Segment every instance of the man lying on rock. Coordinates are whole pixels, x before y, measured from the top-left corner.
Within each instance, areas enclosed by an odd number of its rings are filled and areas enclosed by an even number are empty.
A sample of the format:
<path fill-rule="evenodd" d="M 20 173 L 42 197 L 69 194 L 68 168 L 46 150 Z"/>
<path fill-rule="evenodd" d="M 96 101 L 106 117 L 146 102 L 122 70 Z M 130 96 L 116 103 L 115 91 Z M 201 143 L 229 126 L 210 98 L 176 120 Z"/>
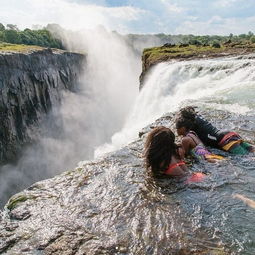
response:
<path fill-rule="evenodd" d="M 175 135 L 169 128 L 162 126 L 154 128 L 147 136 L 145 144 L 145 151 L 144 155 L 145 159 L 146 169 L 154 175 L 166 175 L 174 177 L 185 178 L 187 183 L 202 181 L 206 176 L 204 173 L 194 173 L 190 175 L 184 160 L 185 155 L 192 154 L 193 150 L 196 158 L 213 162 L 223 159 L 222 156 L 213 154 L 206 149 L 204 144 L 227 151 L 234 154 L 244 155 L 254 151 L 254 146 L 246 142 L 235 132 L 221 131 L 216 128 L 210 123 L 197 115 L 193 107 L 188 107 L 181 109 L 176 118 L 176 123 L 177 133 L 183 136 L 182 143 L 180 146 L 175 143 Z"/>
<path fill-rule="evenodd" d="M 188 106 L 189 107 L 182 108 L 177 115 L 177 119 L 176 123 L 177 133 L 180 128 L 178 125 L 178 121 L 180 118 L 190 123 L 189 129 L 193 131 L 200 139 L 205 145 L 224 150 L 232 154 L 239 155 L 245 155 L 251 152 L 255 152 L 255 147 L 249 143 L 244 141 L 238 133 L 229 131 L 224 131 L 220 130 L 215 127 L 209 122 L 196 113 L 194 107 Z"/>

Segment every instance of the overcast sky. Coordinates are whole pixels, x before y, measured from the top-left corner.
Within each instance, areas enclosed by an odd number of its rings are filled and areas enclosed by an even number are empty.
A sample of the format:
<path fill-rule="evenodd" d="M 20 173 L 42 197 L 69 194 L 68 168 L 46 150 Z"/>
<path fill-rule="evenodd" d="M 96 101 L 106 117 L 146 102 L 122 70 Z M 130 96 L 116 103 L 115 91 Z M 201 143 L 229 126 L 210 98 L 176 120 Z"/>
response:
<path fill-rule="evenodd" d="M 49 23 L 57 23 L 66 28 L 77 30 L 84 28 L 92 28 L 97 25 L 102 25 L 111 30 L 115 30 L 121 33 L 155 33 L 178 34 L 210 34 L 227 35 L 231 33 L 236 34 L 247 33 L 251 31 L 255 33 L 255 0 L 0 0 L 0 22 L 6 25 L 8 23 L 16 24 L 22 29 L 36 24 L 45 25 Z"/>

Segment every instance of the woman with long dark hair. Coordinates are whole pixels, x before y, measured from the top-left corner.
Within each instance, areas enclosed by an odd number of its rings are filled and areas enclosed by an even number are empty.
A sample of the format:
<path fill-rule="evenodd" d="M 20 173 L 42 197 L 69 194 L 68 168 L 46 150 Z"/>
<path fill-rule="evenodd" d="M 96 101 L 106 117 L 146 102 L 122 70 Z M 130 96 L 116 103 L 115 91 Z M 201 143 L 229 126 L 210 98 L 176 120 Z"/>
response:
<path fill-rule="evenodd" d="M 188 175 L 188 170 L 186 165 L 183 159 L 184 157 L 184 153 L 182 147 L 177 145 L 175 142 L 175 135 L 170 129 L 163 126 L 161 126 L 153 129 L 148 135 L 145 144 L 145 153 L 144 153 L 146 168 L 147 170 L 152 172 L 154 176 L 161 175 L 166 175 L 174 177 L 183 177 Z M 186 183 L 193 182 L 197 182 L 202 180 L 206 176 L 201 173 L 195 173 L 187 178 Z"/>
<path fill-rule="evenodd" d="M 148 135 L 145 144 L 145 158 L 146 168 L 151 170 L 153 174 L 158 174 L 163 173 L 175 176 L 185 175 L 187 168 L 184 161 L 183 162 L 183 157 L 182 148 L 178 146 L 175 142 L 175 136 L 173 132 L 168 128 L 161 126 L 153 129 Z"/>

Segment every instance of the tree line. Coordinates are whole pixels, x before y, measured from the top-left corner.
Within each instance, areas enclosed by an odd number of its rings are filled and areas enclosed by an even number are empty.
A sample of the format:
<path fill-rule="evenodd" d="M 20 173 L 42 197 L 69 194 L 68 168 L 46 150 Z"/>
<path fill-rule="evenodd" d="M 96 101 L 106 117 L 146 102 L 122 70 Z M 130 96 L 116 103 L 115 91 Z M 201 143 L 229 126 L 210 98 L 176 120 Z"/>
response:
<path fill-rule="evenodd" d="M 162 33 L 158 34 L 147 34 L 143 35 L 135 34 L 131 34 L 127 35 L 128 40 L 132 42 L 135 42 L 139 40 L 143 40 L 144 42 L 147 40 L 151 40 L 151 42 L 153 38 L 157 38 L 162 45 L 165 44 L 183 44 L 207 46 L 211 45 L 212 46 L 219 46 L 226 42 L 241 43 L 255 43 L 255 35 L 250 31 L 246 34 L 235 35 L 231 33 L 230 34 L 225 36 L 213 35 L 191 35 L 193 34 L 185 35 L 181 34 L 177 35 L 171 35 Z"/>
<path fill-rule="evenodd" d="M 224 43 L 228 41 L 239 43 L 251 42 L 253 43 L 255 42 L 255 38 L 254 34 L 250 31 L 246 34 L 234 35 L 231 32 L 230 34 L 225 36 L 213 35 L 206 35 L 198 36 L 190 34 L 191 35 L 172 35 L 158 34 L 159 37 L 163 40 L 169 40 L 178 41 L 182 43 L 185 43 L 193 45 L 211 45 L 220 44 Z"/>
<path fill-rule="evenodd" d="M 7 24 L 6 27 L 1 23 L 0 24 L 0 42 L 4 42 L 9 43 L 16 44 L 35 45 L 45 47 L 64 49 L 64 47 L 61 41 L 53 36 L 48 26 L 44 28 L 35 30 L 26 28 L 22 31 L 16 26 L 18 25 L 11 24 Z"/>
<path fill-rule="evenodd" d="M 157 43 L 162 45 L 165 44 L 177 44 L 204 45 L 211 45 L 215 47 L 218 47 L 225 42 L 229 41 L 239 43 L 244 43 L 248 42 L 255 43 L 255 35 L 251 31 L 246 34 L 235 35 L 231 34 L 225 36 L 213 35 L 203 35 L 199 36 L 190 34 L 186 35 L 178 34 L 180 35 L 173 35 L 161 33 L 159 34 L 129 34 L 123 36 L 127 41 L 132 47 L 138 42 L 142 41 L 146 42 L 153 41 L 153 39 L 157 38 Z M 53 48 L 66 49 L 60 39 L 55 35 L 60 34 L 65 30 L 59 25 L 57 24 L 48 24 L 46 27 L 38 29 L 29 29 L 27 28 L 22 31 L 16 25 L 12 24 L 8 24 L 5 26 L 0 22 L 0 42 L 4 42 L 16 44 L 35 45 Z M 122 37 L 122 36 L 115 31 L 112 31 L 115 33 Z"/>

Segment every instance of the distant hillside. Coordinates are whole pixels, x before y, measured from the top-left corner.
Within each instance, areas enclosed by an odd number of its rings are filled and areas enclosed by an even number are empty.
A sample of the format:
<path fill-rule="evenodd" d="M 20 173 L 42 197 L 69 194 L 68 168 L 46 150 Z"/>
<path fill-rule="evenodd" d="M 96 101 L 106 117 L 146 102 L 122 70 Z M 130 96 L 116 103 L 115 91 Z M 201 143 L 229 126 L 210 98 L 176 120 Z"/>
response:
<path fill-rule="evenodd" d="M 183 34 L 178 35 L 156 34 L 129 34 L 124 36 L 124 37 L 128 44 L 132 46 L 136 50 L 142 52 L 144 48 L 148 48 L 152 47 L 161 46 L 165 44 L 177 45 L 178 44 L 186 44 L 198 46 L 206 46 L 213 45 L 222 44 L 226 42 L 239 43 L 245 43 L 250 42 L 255 43 L 255 37 L 253 33 L 249 32 L 248 34 L 244 34 L 236 35 L 231 34 L 227 36 L 211 35 L 213 36 L 206 35 L 198 36 L 190 34 L 191 35 L 181 35 Z"/>

